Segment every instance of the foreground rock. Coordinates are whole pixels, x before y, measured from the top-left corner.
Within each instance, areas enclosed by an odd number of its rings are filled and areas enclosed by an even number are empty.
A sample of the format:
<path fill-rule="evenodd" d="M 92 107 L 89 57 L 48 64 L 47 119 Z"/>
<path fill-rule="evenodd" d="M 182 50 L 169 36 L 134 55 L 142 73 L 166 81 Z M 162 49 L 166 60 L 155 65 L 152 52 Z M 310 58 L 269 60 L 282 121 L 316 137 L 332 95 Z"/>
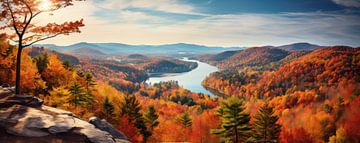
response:
<path fill-rule="evenodd" d="M 89 120 L 89 122 L 95 126 L 96 128 L 100 129 L 109 133 L 117 140 L 121 139 L 120 140 L 120 141 L 123 140 L 128 140 L 126 136 L 121 132 L 117 131 L 112 125 L 105 120 L 104 119 L 100 119 L 96 117 L 91 117 Z"/>
<path fill-rule="evenodd" d="M 46 106 L 42 105 L 42 101 L 36 98 L 29 96 L 19 96 L 11 95 L 8 91 L 8 89 L 0 88 L 0 141 L 3 143 L 10 143 L 14 142 L 21 143 L 51 143 L 53 142 L 60 143 L 64 142 L 69 143 L 80 143 L 84 142 L 99 143 L 126 143 L 128 142 L 125 136 L 121 133 L 117 131 L 111 125 L 105 121 L 98 119 L 100 121 L 95 121 L 100 128 L 96 128 L 94 125 L 82 120 L 75 116 L 70 112 Z"/>

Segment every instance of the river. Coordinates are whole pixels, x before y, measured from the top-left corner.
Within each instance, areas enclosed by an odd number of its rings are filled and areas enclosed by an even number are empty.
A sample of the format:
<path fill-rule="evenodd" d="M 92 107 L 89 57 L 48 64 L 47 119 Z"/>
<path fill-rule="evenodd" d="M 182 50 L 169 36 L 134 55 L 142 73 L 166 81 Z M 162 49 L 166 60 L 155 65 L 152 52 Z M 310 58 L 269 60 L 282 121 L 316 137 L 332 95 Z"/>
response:
<path fill-rule="evenodd" d="M 214 66 L 210 65 L 206 63 L 195 60 L 191 60 L 186 57 L 181 59 L 181 60 L 191 62 L 197 62 L 198 66 L 198 67 L 188 72 L 182 73 L 173 74 L 169 74 L 164 76 L 158 77 L 160 76 L 152 77 L 151 77 L 145 82 L 150 83 L 158 83 L 162 81 L 169 81 L 173 80 L 174 81 L 178 81 L 179 85 L 186 89 L 191 90 L 189 91 L 207 94 L 213 97 L 215 97 L 216 96 L 209 91 L 204 88 L 201 84 L 202 80 L 204 80 L 210 73 L 218 71 L 218 68 Z"/>

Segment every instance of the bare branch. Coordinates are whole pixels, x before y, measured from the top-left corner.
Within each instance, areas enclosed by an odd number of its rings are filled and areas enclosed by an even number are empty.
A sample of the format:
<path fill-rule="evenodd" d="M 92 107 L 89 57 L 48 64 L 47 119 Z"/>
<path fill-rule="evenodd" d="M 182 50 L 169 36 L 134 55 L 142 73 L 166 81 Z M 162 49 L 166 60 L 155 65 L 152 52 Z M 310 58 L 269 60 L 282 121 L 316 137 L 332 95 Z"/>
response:
<path fill-rule="evenodd" d="M 23 0 L 21 0 L 26 6 L 28 9 L 30 13 L 30 15 L 29 19 L 26 23 L 26 24 L 23 28 L 21 35 L 22 38 L 23 36 L 24 35 L 26 30 L 28 26 L 31 22 L 33 18 L 33 13 L 30 6 L 29 7 L 28 3 Z"/>
<path fill-rule="evenodd" d="M 32 45 L 38 42 L 52 38 L 56 37 L 57 36 L 63 34 L 67 34 L 65 33 L 57 33 L 57 34 L 45 37 L 34 41 L 29 44 L 27 44 L 23 46 L 24 48 Z"/>
<path fill-rule="evenodd" d="M 21 35 L 16 26 L 16 22 L 15 24 L 16 20 L 14 16 L 14 14 L 11 8 L 9 0 L 6 0 L 8 8 L 10 12 L 12 19 L 13 23 L 12 24 L 15 30 L 17 35 L 20 36 Z"/>

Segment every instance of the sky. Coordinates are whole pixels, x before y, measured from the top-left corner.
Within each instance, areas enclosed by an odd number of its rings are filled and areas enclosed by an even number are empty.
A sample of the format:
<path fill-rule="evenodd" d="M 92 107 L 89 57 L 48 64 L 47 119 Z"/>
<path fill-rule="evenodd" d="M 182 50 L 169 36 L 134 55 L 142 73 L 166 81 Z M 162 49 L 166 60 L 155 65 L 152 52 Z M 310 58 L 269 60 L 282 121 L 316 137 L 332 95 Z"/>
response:
<path fill-rule="evenodd" d="M 62 36 L 42 42 L 61 45 L 68 45 L 80 42 L 113 42 L 137 45 L 155 45 L 177 43 L 188 43 L 211 46 L 220 46 L 231 47 L 235 46 L 244 47 L 272 45 L 275 46 L 299 42 L 307 42 L 322 45 L 339 45 L 360 46 L 360 0 L 86 0 L 88 1 L 76 2 L 74 6 L 69 7 L 56 12 L 52 15 L 44 14 L 37 20 L 38 24 L 51 21 L 60 22 L 82 19 L 84 19 L 85 26 L 80 34 L 73 34 L 69 36 Z"/>

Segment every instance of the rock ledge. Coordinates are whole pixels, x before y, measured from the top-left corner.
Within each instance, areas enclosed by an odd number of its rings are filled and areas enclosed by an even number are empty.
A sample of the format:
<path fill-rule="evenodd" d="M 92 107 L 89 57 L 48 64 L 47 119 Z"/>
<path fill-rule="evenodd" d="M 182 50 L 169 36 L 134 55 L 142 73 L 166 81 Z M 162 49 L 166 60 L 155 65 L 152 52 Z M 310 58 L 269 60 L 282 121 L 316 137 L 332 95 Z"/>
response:
<path fill-rule="evenodd" d="M 12 88 L 4 88 L 0 87 L 0 140 L 7 142 L 29 143 L 34 142 L 42 142 L 46 143 L 57 142 L 75 142 L 79 143 L 83 142 L 100 143 L 130 143 L 124 135 L 118 131 L 105 121 L 94 117 L 90 120 L 93 124 L 82 120 L 74 115 L 70 112 L 47 106 L 43 105 L 41 100 L 35 97 L 23 95 L 20 96 L 12 94 Z"/>

